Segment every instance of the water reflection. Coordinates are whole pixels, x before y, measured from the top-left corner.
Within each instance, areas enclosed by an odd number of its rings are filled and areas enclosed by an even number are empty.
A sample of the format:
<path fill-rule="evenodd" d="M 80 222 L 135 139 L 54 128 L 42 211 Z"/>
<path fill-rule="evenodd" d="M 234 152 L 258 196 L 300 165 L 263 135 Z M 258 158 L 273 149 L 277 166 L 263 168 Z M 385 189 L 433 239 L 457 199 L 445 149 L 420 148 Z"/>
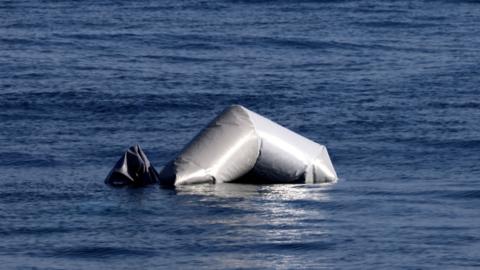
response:
<path fill-rule="evenodd" d="M 200 236 L 201 241 L 209 243 L 211 239 L 215 239 L 216 249 L 221 250 L 215 257 L 216 265 L 222 268 L 240 267 L 253 268 L 259 267 L 274 268 L 279 268 L 278 262 L 282 262 L 291 267 L 297 266 L 301 268 L 305 254 L 311 253 L 311 257 L 315 259 L 316 268 L 328 267 L 324 264 L 325 258 L 318 253 L 322 249 L 330 249 L 332 245 L 328 238 L 329 229 L 325 222 L 328 218 L 327 212 L 322 208 L 322 204 L 331 200 L 329 193 L 330 185 L 308 185 L 304 184 L 276 185 L 217 184 L 213 185 L 181 186 L 176 188 L 177 196 L 183 202 L 188 201 L 192 209 L 191 216 L 195 227 L 210 228 L 215 228 L 216 233 L 207 237 Z M 240 251 L 243 257 L 237 256 Z"/>
<path fill-rule="evenodd" d="M 204 185 L 188 185 L 175 187 L 176 195 L 190 195 L 213 196 L 224 198 L 233 198 L 238 197 L 243 198 L 260 197 L 266 200 L 278 200 L 282 201 L 289 200 L 306 200 L 329 201 L 330 199 L 327 192 L 330 188 L 332 184 L 289 184 L 267 185 L 235 184 L 237 183 L 218 183 L 220 184 Z"/>
<path fill-rule="evenodd" d="M 300 185 L 274 185 L 266 186 L 263 190 L 264 196 L 269 200 L 302 200 L 325 201 L 329 201 L 330 198 L 327 192 L 332 185 L 330 184 L 302 184 Z"/>
<path fill-rule="evenodd" d="M 299 220 L 304 219 L 324 219 L 325 214 L 322 211 L 322 203 L 331 201 L 328 191 L 332 185 L 259 185 L 225 184 L 207 185 L 181 186 L 176 188 L 177 196 L 185 196 L 189 199 L 181 199 L 182 203 L 186 202 L 193 207 L 199 207 L 210 208 L 217 216 L 221 213 L 223 217 L 228 217 L 222 221 L 226 223 L 259 224 L 267 220 L 267 224 L 279 224 L 284 226 L 288 226 L 294 223 L 298 225 Z M 228 213 L 237 213 L 234 219 Z"/>

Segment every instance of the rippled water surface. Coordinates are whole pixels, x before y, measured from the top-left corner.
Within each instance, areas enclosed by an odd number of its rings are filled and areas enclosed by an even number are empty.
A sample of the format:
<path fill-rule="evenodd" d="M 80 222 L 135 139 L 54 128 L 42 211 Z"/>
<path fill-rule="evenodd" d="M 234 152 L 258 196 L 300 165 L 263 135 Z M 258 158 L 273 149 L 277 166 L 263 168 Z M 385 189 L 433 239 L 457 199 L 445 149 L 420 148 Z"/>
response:
<path fill-rule="evenodd" d="M 480 265 L 480 70 L 480 4 L 475 1 L 112 1 L 102 0 L 66 1 L 2 0 L 0 8 L 0 269 L 223 269 L 323 269 L 478 269 Z M 327 146 L 341 180 L 336 185 L 204 185 L 167 190 L 155 186 L 139 189 L 116 189 L 103 185 L 105 175 L 128 146 L 139 142 L 158 169 L 173 156 L 192 136 L 227 105 L 239 103 Z"/>

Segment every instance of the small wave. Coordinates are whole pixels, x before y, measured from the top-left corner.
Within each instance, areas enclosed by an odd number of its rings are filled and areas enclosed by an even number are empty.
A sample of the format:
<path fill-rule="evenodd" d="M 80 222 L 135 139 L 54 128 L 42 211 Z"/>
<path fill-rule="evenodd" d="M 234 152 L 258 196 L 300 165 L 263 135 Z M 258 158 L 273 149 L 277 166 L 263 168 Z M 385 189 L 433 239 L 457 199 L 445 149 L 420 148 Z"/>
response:
<path fill-rule="evenodd" d="M 453 139 L 449 138 L 447 139 L 433 138 L 412 136 L 411 137 L 393 138 L 394 142 L 403 143 L 425 147 L 429 146 L 432 147 L 450 148 L 469 149 L 475 149 L 480 147 L 480 139 L 473 139 L 463 138 Z"/>
<path fill-rule="evenodd" d="M 132 39 L 141 37 L 141 35 L 133 33 L 128 32 L 110 33 L 104 33 L 101 32 L 97 33 L 85 33 L 59 34 L 55 34 L 52 36 L 59 38 L 71 39 L 86 40 L 105 40 L 107 41 L 119 39 Z"/>
<path fill-rule="evenodd" d="M 353 24 L 358 25 L 359 25 L 367 27 L 382 28 L 422 28 L 437 27 L 440 25 L 431 23 L 412 22 L 390 21 L 371 21 L 369 22 L 356 22 Z"/>
<path fill-rule="evenodd" d="M 58 165 L 58 163 L 55 158 L 55 157 L 51 155 L 47 155 L 43 154 L 41 157 L 26 153 L 16 152 L 0 152 L 0 167 L 52 167 Z"/>
<path fill-rule="evenodd" d="M 57 248 L 50 252 L 46 252 L 45 256 L 60 257 L 68 257 L 91 258 L 105 258 L 122 256 L 129 255 L 151 257 L 158 254 L 152 250 L 141 248 L 124 248 L 104 246 L 86 246 L 84 247 L 73 247 Z"/>
<path fill-rule="evenodd" d="M 39 227 L 35 226 L 37 227 L 23 227 L 10 229 L 0 228 L 0 235 L 6 236 L 19 235 L 30 235 L 34 236 L 41 235 L 50 235 L 56 233 L 68 233 L 73 231 L 78 232 L 78 228 L 74 228 L 68 227 L 70 228 L 62 227 Z"/>
<path fill-rule="evenodd" d="M 296 251 L 308 251 L 329 250 L 335 248 L 336 244 L 331 242 L 325 241 L 303 241 L 301 242 L 279 242 L 267 243 L 253 244 L 249 245 L 251 248 L 261 250 L 273 250 Z"/>
<path fill-rule="evenodd" d="M 143 55 L 140 57 L 147 59 L 156 59 L 164 61 L 166 63 L 197 63 L 212 62 L 219 61 L 216 59 L 209 58 L 193 57 L 182 56 L 166 55 Z"/>
<path fill-rule="evenodd" d="M 92 196 L 90 194 L 80 193 L 76 193 L 68 192 L 70 193 L 62 192 L 51 192 L 43 190 L 44 191 L 27 191 L 21 190 L 23 191 L 0 192 L 0 202 L 4 203 L 35 202 L 61 201 L 82 200 L 86 200 Z"/>
<path fill-rule="evenodd" d="M 456 191 L 446 192 L 448 193 L 443 196 L 445 197 L 455 199 L 473 199 L 477 200 L 480 199 L 480 190 L 466 190 L 464 191 Z"/>
<path fill-rule="evenodd" d="M 433 108 L 444 109 L 448 108 L 467 109 L 479 109 L 480 107 L 480 102 L 473 101 L 459 102 L 445 102 L 438 101 L 434 102 L 431 102 L 426 105 Z"/>
<path fill-rule="evenodd" d="M 17 38 L 12 38 L 2 37 L 4 38 L 0 38 L 0 44 L 15 45 L 15 46 L 22 45 L 38 45 L 38 40 L 33 39 L 16 37 Z"/>
<path fill-rule="evenodd" d="M 255 104 L 255 101 L 264 99 L 263 95 L 253 95 L 238 93 L 190 93 L 186 95 L 182 93 L 160 93 L 156 94 L 148 93 L 141 94 L 135 93 L 112 93 L 85 91 L 54 91 L 50 92 L 44 92 L 16 93 L 0 94 L 0 106 L 4 111 L 4 117 L 10 120 L 31 119 L 65 119 L 71 117 L 103 117 L 106 115 L 109 117 L 121 117 L 125 115 L 129 115 L 143 113 L 173 110 L 182 110 L 186 107 L 192 110 L 210 111 L 216 108 L 212 108 L 212 101 L 221 101 L 221 104 L 230 104 L 238 102 Z M 280 94 L 269 98 L 273 101 L 283 100 L 292 98 L 284 95 Z"/>

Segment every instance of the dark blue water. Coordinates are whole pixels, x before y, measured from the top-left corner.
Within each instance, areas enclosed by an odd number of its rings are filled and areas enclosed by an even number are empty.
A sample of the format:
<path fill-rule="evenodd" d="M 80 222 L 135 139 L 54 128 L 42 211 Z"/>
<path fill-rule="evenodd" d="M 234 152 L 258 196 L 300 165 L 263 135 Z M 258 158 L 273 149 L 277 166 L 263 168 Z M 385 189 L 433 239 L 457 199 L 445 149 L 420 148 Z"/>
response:
<path fill-rule="evenodd" d="M 120 1 L 96 0 L 70 1 L 1 0 L 0 7 L 0 269 L 242 269 L 479 269 L 480 261 L 480 3 L 473 1 Z M 104 178 L 126 147 L 139 142 L 158 169 L 225 106 L 239 103 L 327 146 L 341 180 L 336 185 L 205 185 L 167 190 L 155 186 L 139 189 L 116 189 L 103 185 Z"/>

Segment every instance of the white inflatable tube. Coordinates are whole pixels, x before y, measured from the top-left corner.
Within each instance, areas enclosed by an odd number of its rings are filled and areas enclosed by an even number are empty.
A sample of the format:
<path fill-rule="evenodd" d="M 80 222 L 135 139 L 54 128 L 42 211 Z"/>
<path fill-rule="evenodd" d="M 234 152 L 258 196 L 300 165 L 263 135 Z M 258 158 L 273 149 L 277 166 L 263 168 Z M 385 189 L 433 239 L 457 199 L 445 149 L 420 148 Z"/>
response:
<path fill-rule="evenodd" d="M 177 156 L 166 165 L 160 173 L 159 180 L 162 185 L 174 185 L 246 181 L 252 183 L 280 183 L 303 182 L 307 183 L 328 182 L 334 182 L 338 179 L 325 146 L 316 143 L 277 124 L 264 117 L 238 105 L 233 105 L 226 109 L 218 116 L 189 143 Z"/>

